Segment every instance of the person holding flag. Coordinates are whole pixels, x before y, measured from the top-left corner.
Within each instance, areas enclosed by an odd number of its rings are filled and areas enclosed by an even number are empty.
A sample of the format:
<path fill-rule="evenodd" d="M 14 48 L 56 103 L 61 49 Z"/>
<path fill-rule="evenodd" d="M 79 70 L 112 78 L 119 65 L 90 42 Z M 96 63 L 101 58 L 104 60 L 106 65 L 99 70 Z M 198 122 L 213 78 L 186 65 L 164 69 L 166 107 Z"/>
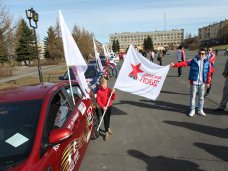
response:
<path fill-rule="evenodd" d="M 165 66 L 161 66 L 151 62 L 143 56 L 136 50 L 132 44 L 129 47 L 127 54 L 120 70 L 112 91 L 107 86 L 107 80 L 103 79 L 101 84 L 100 90 L 98 90 L 97 99 L 98 105 L 103 109 L 103 114 L 98 127 L 97 130 L 98 131 L 103 119 L 105 117 L 105 112 L 111 113 L 111 108 L 110 108 L 112 104 L 111 100 L 114 100 L 116 97 L 115 92 L 115 88 L 120 90 L 144 97 L 152 100 L 156 100 L 160 92 L 170 67 L 169 65 Z M 105 140 L 107 140 L 109 135 L 111 131 L 109 127 L 110 121 L 110 113 L 105 120 L 105 129 L 106 133 Z"/>
<path fill-rule="evenodd" d="M 180 62 L 173 64 L 175 63 L 171 63 L 170 66 L 173 67 L 185 67 L 189 66 L 190 68 L 189 75 L 190 85 L 190 111 L 189 116 L 191 117 L 195 115 L 195 101 L 197 90 L 198 92 L 198 114 L 202 116 L 206 116 L 206 115 L 203 110 L 204 104 L 204 90 L 206 85 L 207 89 L 210 85 L 211 81 L 211 75 L 210 64 L 209 59 L 205 56 L 206 50 L 202 48 L 200 50 L 199 48 L 198 54 L 194 58 L 187 61 Z"/>
<path fill-rule="evenodd" d="M 109 136 L 110 134 L 111 136 L 112 132 L 110 128 L 110 118 L 112 110 L 112 100 L 115 100 L 116 98 L 115 89 L 111 90 L 107 85 L 107 80 L 104 78 L 101 79 L 101 84 L 97 93 L 97 102 L 98 104 L 101 108 L 102 113 L 106 112 L 104 116 L 104 120 L 105 134 L 104 140 L 107 141 Z"/>

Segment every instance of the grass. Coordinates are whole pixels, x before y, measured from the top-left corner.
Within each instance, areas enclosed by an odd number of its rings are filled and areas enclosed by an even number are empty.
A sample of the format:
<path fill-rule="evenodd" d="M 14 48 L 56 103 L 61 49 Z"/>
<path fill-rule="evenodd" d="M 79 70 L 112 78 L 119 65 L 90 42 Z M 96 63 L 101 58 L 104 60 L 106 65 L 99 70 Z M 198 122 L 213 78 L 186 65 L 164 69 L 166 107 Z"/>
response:
<path fill-rule="evenodd" d="M 228 45 L 222 45 L 218 46 L 214 46 L 213 47 L 212 46 L 213 50 L 218 49 L 219 50 L 223 50 L 228 48 Z"/>
<path fill-rule="evenodd" d="M 0 89 L 15 87 L 20 86 L 31 84 L 35 84 L 39 83 L 39 79 L 38 76 L 28 76 L 30 77 L 26 77 L 19 79 L 15 80 L 16 82 L 17 83 L 12 82 L 8 82 L 0 84 Z M 59 81 L 58 77 L 62 75 L 66 72 L 66 68 L 60 68 L 58 69 L 57 69 L 49 71 L 44 71 L 43 74 L 43 81 L 46 82 L 55 82 Z"/>

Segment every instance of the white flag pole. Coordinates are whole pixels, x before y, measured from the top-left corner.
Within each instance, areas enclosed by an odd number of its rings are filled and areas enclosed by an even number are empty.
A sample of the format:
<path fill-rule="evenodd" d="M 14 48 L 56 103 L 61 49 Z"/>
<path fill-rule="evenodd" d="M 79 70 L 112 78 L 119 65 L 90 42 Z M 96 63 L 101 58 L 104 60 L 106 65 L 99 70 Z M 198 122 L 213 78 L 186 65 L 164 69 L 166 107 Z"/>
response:
<path fill-rule="evenodd" d="M 68 78 L 69 80 L 70 88 L 73 101 L 74 106 L 75 105 L 75 101 L 73 93 L 73 91 L 72 87 L 70 73 L 68 65 L 67 68 Z"/>
<path fill-rule="evenodd" d="M 106 110 L 104 110 L 102 117 L 98 126 L 97 131 L 98 131 L 100 127 L 103 120 L 105 114 L 107 110 L 108 105 L 111 99 L 113 93 L 113 89 L 111 93 L 111 94 L 108 100 L 108 102 L 106 106 Z"/>
<path fill-rule="evenodd" d="M 97 130 L 98 131 L 100 127 L 102 122 L 107 109 L 107 107 L 110 101 L 111 97 L 113 93 L 113 91 L 112 91 L 110 96 L 108 100 L 108 102 L 106 106 L 106 110 L 104 111 L 101 119 L 98 127 Z M 115 89 L 116 82 L 119 76 L 119 74 L 115 82 L 113 89 Z M 126 61 L 125 59 L 124 63 Z M 105 50 L 105 49 L 104 48 L 104 50 Z"/>

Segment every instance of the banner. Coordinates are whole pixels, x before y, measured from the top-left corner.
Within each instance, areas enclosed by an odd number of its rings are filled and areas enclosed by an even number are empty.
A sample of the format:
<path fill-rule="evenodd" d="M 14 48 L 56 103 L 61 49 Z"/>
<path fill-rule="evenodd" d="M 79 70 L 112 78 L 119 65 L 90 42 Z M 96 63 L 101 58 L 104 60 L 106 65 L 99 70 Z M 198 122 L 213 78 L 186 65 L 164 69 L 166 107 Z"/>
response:
<path fill-rule="evenodd" d="M 103 67 L 100 59 L 98 51 L 96 47 L 95 39 L 93 38 L 94 51 L 96 60 L 96 64 L 98 64 L 99 71 L 103 71 Z"/>
<path fill-rule="evenodd" d="M 152 100 L 156 100 L 160 92 L 170 67 L 169 65 L 165 66 L 161 66 L 154 63 L 153 63 L 140 54 L 133 46 L 131 44 L 128 50 L 127 55 L 121 68 L 115 84 L 114 88 L 137 95 L 145 97 Z"/>
<path fill-rule="evenodd" d="M 109 60 L 110 54 L 107 49 L 105 45 L 103 44 L 102 46 L 104 54 L 106 60 Z"/>
<path fill-rule="evenodd" d="M 84 74 L 87 69 L 87 65 L 76 43 L 73 37 L 66 24 L 62 15 L 61 11 L 59 11 L 60 22 L 60 26 L 61 30 L 65 57 L 67 66 L 71 66 L 76 79 L 80 87 L 87 98 L 90 98 L 88 93 L 89 91 L 88 84 L 87 86 L 86 80 Z"/>

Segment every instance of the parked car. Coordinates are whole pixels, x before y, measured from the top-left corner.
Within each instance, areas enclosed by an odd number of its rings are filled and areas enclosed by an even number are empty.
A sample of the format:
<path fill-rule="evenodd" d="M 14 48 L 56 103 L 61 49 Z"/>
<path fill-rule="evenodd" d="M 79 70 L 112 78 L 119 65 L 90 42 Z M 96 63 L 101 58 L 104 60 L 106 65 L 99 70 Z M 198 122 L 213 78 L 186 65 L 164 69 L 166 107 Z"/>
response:
<path fill-rule="evenodd" d="M 106 59 L 101 59 L 101 63 L 103 67 L 104 65 L 105 67 Z M 96 60 L 90 60 L 88 64 L 96 64 Z"/>
<path fill-rule="evenodd" d="M 15 88 L 0 90 L 0 170 L 22 171 L 20 170 L 36 171 L 41 170 L 45 171 L 74 170 L 78 170 L 88 145 L 92 136 L 96 136 L 97 119 L 94 110 L 93 99 L 94 101 L 92 90 L 90 94 L 91 99 L 85 99 L 83 93 L 76 82 L 72 81 L 72 90 L 75 100 L 75 104 L 73 104 L 71 89 L 68 81 L 56 83 L 46 83 Z"/>
<path fill-rule="evenodd" d="M 100 79 L 103 75 L 103 72 L 98 72 L 95 64 L 87 64 L 88 67 L 85 73 L 85 77 L 88 83 L 89 87 L 91 87 L 94 93 L 96 94 L 99 85 Z M 66 71 L 64 75 L 59 77 L 60 80 L 66 80 L 70 79 L 68 78 L 68 74 Z M 70 69 L 70 76 L 71 80 L 75 80 L 75 78 L 71 68 Z"/>
<path fill-rule="evenodd" d="M 119 56 L 114 53 L 110 55 L 110 60 L 113 60 L 115 62 L 119 62 L 120 58 L 119 60 Z"/>

